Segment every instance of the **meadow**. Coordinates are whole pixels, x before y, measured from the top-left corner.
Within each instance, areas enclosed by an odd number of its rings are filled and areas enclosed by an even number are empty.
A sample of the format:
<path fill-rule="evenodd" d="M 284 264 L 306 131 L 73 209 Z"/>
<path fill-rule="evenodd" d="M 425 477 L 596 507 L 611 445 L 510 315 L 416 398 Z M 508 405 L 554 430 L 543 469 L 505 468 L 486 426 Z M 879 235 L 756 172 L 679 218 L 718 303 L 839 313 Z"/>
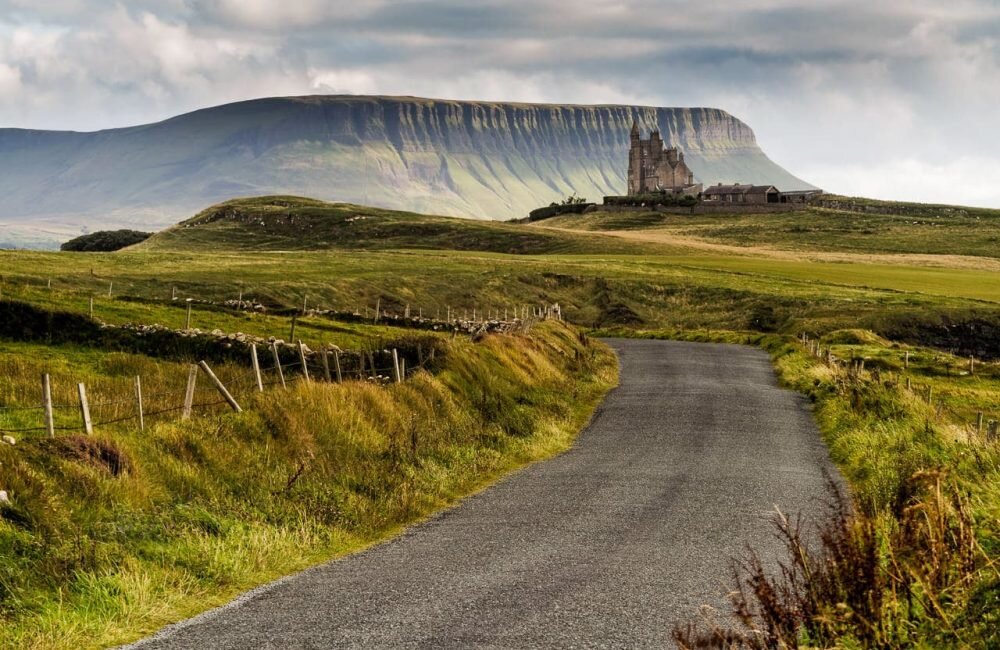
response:
<path fill-rule="evenodd" d="M 993 243 L 1000 234 L 1000 216 L 990 211 L 839 200 L 793 213 L 713 215 L 599 212 L 526 224 L 473 222 L 283 197 L 265 197 L 217 205 L 137 246 L 115 253 L 0 252 L 0 407 L 37 407 L 41 372 L 52 375 L 57 404 L 73 404 L 75 382 L 87 381 L 98 404 L 125 399 L 100 419 L 130 416 L 129 380 L 143 374 L 155 411 L 173 407 L 191 359 L 181 353 L 155 359 L 105 340 L 83 340 L 19 326 L 16 315 L 25 305 L 57 322 L 70 316 L 114 325 L 155 323 L 185 328 L 190 297 L 192 328 L 303 341 L 312 349 L 376 350 L 414 336 L 442 349 L 442 366 L 396 385 L 367 381 L 297 383 L 258 394 L 246 380 L 247 366 L 227 360 L 216 368 L 221 379 L 236 386 L 248 412 L 237 417 L 211 395 L 189 424 L 165 413 L 139 434 L 131 420 L 100 429 L 92 439 L 70 431 L 51 441 L 33 432 L 14 446 L 0 445 L 0 487 L 15 496 L 0 520 L 0 551 L 17 559 L 0 572 L 0 645 L 54 647 L 120 642 L 216 603 L 254 584 L 370 543 L 521 464 L 564 450 L 614 380 L 615 362 L 604 347 L 563 324 L 541 321 L 518 333 L 480 337 L 407 328 L 376 313 L 505 319 L 556 302 L 573 326 L 598 333 L 751 343 L 770 349 L 783 382 L 810 397 L 834 459 L 848 480 L 861 518 L 840 528 L 847 540 L 908 580 L 909 605 L 900 600 L 901 583 L 874 570 L 878 583 L 850 584 L 843 575 L 827 575 L 843 598 L 814 599 L 816 618 L 793 618 L 795 630 L 816 642 L 906 647 L 917 642 L 990 646 L 990 603 L 998 604 L 998 445 L 988 437 L 989 420 L 1000 420 L 1000 289 Z M 842 607 L 849 589 L 892 594 L 853 619 Z M 906 549 L 909 542 L 940 553 L 948 574 L 930 576 Z M 916 511 L 937 513 L 943 547 L 929 544 L 936 531 L 907 528 Z M 39 417 L 32 411 L 0 419 L 0 429 L 28 427 Z M 811 354 L 802 335 L 842 362 L 838 366 Z M 357 316 L 336 318 L 301 313 L 303 305 Z M 56 413 L 66 429 L 80 426 L 75 412 Z M 957 540 L 974 550 L 974 562 L 948 545 Z M 263 306 L 257 312 L 232 308 L 237 298 Z M 868 532 L 879 548 L 865 547 L 852 526 Z M 844 368 L 863 358 L 865 369 L 851 373 Z M 941 477 L 936 492 L 920 477 Z"/>

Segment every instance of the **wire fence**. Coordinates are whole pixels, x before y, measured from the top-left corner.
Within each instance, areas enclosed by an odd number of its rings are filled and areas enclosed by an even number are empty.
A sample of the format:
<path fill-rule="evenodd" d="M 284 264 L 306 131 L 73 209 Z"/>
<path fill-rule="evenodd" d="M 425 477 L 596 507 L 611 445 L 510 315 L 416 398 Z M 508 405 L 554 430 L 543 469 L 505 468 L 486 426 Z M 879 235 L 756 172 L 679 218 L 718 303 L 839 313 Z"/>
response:
<path fill-rule="evenodd" d="M 61 377 L 52 383 L 50 375 L 43 375 L 40 398 L 0 394 L 0 435 L 67 432 L 91 433 L 94 429 L 136 421 L 142 431 L 148 419 L 169 417 L 179 412 L 184 420 L 196 412 L 210 412 L 226 405 L 234 411 L 242 410 L 238 403 L 252 393 L 305 381 L 331 381 L 360 380 L 384 384 L 403 381 L 414 372 L 426 369 L 435 357 L 433 346 L 428 359 L 417 349 L 417 359 L 407 359 L 396 350 L 373 349 L 342 353 L 336 348 L 334 367 L 330 366 L 328 349 L 306 353 L 300 340 L 297 349 L 299 361 L 283 362 L 277 346 L 282 341 L 273 337 L 268 342 L 248 343 L 253 361 L 251 370 L 230 362 L 220 364 L 218 377 L 203 360 L 198 368 L 189 371 L 186 384 L 183 377 L 165 378 L 160 371 L 152 372 L 155 392 L 142 392 L 142 374 L 115 381 L 104 376 L 90 386 Z M 444 308 L 445 319 L 424 317 L 422 309 L 412 310 L 408 304 L 400 315 L 383 308 L 377 303 L 374 311 L 365 306 L 364 322 L 406 327 L 436 328 L 442 326 L 471 333 L 525 329 L 536 319 L 563 319 L 560 305 L 523 305 L 509 309 L 489 310 Z M 173 332 L 178 336 L 190 335 L 192 305 L 199 304 L 212 308 L 247 310 L 262 307 L 241 295 L 239 300 L 220 303 L 202 300 L 184 299 L 187 311 L 185 330 Z M 301 314 L 341 320 L 346 313 L 328 309 L 308 309 L 304 296 L 301 312 L 291 314 L 291 340 L 295 340 L 296 321 Z M 90 318 L 100 322 L 95 316 L 95 293 L 54 289 L 50 279 L 45 291 L 80 294 L 87 302 Z M 266 369 L 257 356 L 257 343 L 263 346 L 262 356 L 267 356 L 268 346 L 274 361 Z M 133 296 L 115 296 L 124 301 L 165 302 Z M 10 291 L 3 291 L 4 282 L 0 276 L 0 299 L 11 300 Z M 109 301 L 114 294 L 114 281 L 109 281 L 106 294 Z M 166 304 L 178 304 L 175 288 Z M 158 327 L 137 325 L 114 326 L 101 323 L 101 327 Z M 347 315 L 362 318 L 359 309 Z M 289 352 L 287 343 L 281 350 L 287 358 Z"/>
<path fill-rule="evenodd" d="M 65 380 L 59 383 L 65 394 L 69 386 L 77 387 L 78 397 L 73 403 L 52 401 L 52 378 L 46 374 L 41 377 L 38 404 L 0 404 L 0 435 L 26 434 L 91 433 L 98 429 L 128 422 L 137 422 L 143 431 L 151 419 L 170 417 L 180 413 L 183 420 L 197 414 L 217 412 L 221 409 L 241 410 L 240 404 L 256 393 L 279 387 L 283 389 L 302 382 L 323 382 L 364 381 L 385 384 L 402 382 L 415 373 L 427 369 L 434 353 L 408 366 L 398 350 L 368 350 L 345 354 L 339 351 L 332 352 L 323 350 L 312 353 L 315 358 L 307 359 L 304 347 L 299 347 L 300 360 L 261 367 L 258 361 L 251 370 L 232 364 L 220 366 L 218 376 L 205 362 L 189 367 L 186 386 L 143 393 L 141 377 L 100 382 L 100 388 L 92 393 L 96 400 L 89 400 L 85 384 Z M 392 365 L 375 362 L 391 355 Z M 342 362 L 355 356 L 359 360 L 353 366 Z M 257 357 L 257 346 L 253 346 L 252 359 Z"/>
<path fill-rule="evenodd" d="M 964 432 L 970 440 L 980 440 L 991 443 L 1000 442 L 1000 417 L 976 408 L 958 410 L 944 401 L 951 394 L 943 391 L 936 395 L 934 385 L 929 383 L 918 383 L 908 372 L 918 359 L 908 351 L 902 351 L 900 358 L 903 367 L 900 372 L 884 372 L 878 368 L 866 368 L 866 358 L 841 359 L 834 354 L 830 346 L 824 347 L 820 341 L 809 338 L 806 334 L 802 334 L 799 340 L 805 351 L 821 361 L 834 372 L 842 394 L 850 393 L 853 382 L 873 382 L 905 392 L 910 398 L 924 402 L 936 419 L 945 424 L 955 426 Z M 982 371 L 986 365 L 972 357 L 959 361 L 953 358 L 934 356 L 938 371 L 944 370 L 945 377 L 976 376 L 977 368 Z M 922 368 L 926 371 L 929 367 L 925 359 Z M 968 368 L 963 371 L 955 368 Z"/>

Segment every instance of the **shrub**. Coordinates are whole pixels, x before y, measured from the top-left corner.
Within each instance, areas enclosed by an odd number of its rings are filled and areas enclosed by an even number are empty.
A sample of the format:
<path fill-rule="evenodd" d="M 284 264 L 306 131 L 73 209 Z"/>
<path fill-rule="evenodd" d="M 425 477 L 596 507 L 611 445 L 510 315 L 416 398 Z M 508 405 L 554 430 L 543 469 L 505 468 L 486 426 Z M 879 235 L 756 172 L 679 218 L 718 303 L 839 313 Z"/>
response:
<path fill-rule="evenodd" d="M 112 252 L 144 241 L 154 234 L 152 233 L 124 229 L 112 231 L 100 231 L 79 236 L 62 244 L 59 250 L 78 252 Z"/>

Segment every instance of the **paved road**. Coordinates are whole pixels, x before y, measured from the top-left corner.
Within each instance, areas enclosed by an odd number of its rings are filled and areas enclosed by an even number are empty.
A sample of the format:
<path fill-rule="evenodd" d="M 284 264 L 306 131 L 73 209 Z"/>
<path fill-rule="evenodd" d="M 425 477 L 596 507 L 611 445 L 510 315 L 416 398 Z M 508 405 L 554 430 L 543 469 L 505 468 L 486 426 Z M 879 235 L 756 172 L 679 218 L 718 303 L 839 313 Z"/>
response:
<path fill-rule="evenodd" d="M 763 549 L 775 549 L 770 520 L 776 503 L 785 511 L 816 510 L 824 492 L 827 455 L 802 397 L 778 388 L 767 355 L 755 349 L 732 346 L 649 341 L 611 340 L 622 361 L 621 385 L 606 400 L 593 422 L 569 453 L 514 474 L 495 486 L 389 542 L 252 592 L 229 606 L 170 628 L 138 646 L 144 648 L 270 648 L 659 647 L 670 646 L 671 625 L 695 614 L 704 602 L 725 608 L 730 558 L 741 554 L 747 543 Z"/>

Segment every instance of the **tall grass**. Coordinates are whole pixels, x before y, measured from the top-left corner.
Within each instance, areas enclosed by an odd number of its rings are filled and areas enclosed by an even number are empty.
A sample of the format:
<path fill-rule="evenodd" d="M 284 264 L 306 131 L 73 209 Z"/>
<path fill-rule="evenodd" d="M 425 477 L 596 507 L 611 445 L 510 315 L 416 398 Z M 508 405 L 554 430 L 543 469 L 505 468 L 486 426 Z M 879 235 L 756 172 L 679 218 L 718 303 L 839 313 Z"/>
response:
<path fill-rule="evenodd" d="M 612 353 L 561 325 L 549 322 L 533 329 L 531 336 L 489 336 L 478 342 L 454 341 L 437 376 L 420 371 L 404 384 L 384 386 L 361 382 L 296 384 L 288 390 L 249 396 L 242 415 L 221 412 L 186 422 L 158 421 L 141 434 L 132 429 L 106 430 L 91 438 L 77 435 L 0 446 L 0 478 L 12 501 L 0 513 L 0 647 L 96 647 L 130 640 L 165 624 L 227 600 L 240 590 L 384 538 L 400 527 L 449 504 L 506 471 L 565 449 L 616 376 Z"/>

